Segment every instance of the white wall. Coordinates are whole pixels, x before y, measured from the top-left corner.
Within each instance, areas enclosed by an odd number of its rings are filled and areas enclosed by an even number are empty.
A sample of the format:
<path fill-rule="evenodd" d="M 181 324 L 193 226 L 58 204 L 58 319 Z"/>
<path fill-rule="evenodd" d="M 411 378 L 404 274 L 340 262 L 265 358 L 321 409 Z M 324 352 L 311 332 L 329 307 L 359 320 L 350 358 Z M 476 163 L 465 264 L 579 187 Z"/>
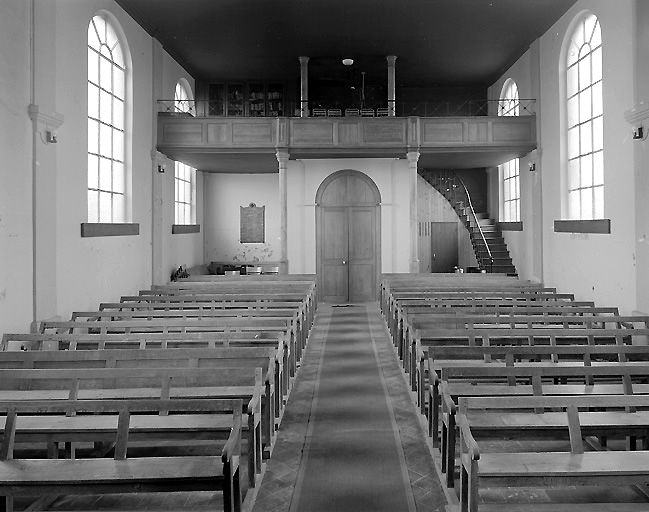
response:
<path fill-rule="evenodd" d="M 217 261 L 224 262 L 236 261 L 245 262 L 278 262 L 281 258 L 280 231 L 279 174 L 205 173 L 204 178 L 205 197 L 204 201 L 205 255 L 205 262 Z M 253 202 L 257 207 L 265 206 L 265 243 L 240 243 L 240 207 L 246 207 Z"/>
<path fill-rule="evenodd" d="M 73 310 L 95 309 L 100 301 L 112 300 L 150 285 L 152 280 L 152 208 L 153 172 L 152 151 L 155 147 L 154 95 L 160 80 L 164 91 L 182 75 L 193 85 L 193 81 L 162 49 L 156 53 L 156 42 L 112 0 L 35 0 L 33 17 L 31 13 L 32 2 L 9 0 L 0 4 L 0 147 L 4 161 L 0 194 L 0 331 L 27 331 L 31 321 L 55 317 L 67 318 Z M 81 238 L 80 225 L 87 220 L 87 29 L 90 18 L 100 10 L 108 11 L 116 19 L 124 34 L 131 56 L 132 90 L 127 91 L 133 108 L 129 130 L 133 137 L 129 153 L 132 202 L 128 220 L 139 224 L 140 235 L 136 236 Z M 181 237 L 172 238 L 169 225 L 167 245 L 169 259 L 191 264 L 202 259 L 201 235 L 187 247 Z M 164 198 L 166 208 L 173 213 L 173 189 L 171 185 Z M 30 103 L 37 107 L 34 138 L 28 110 Z M 58 144 L 47 144 L 45 131 L 57 130 Z M 32 220 L 36 234 L 35 257 L 32 249 Z M 31 59 L 30 33 L 33 37 L 34 59 Z M 157 58 L 159 70 L 155 79 L 154 62 Z M 34 179 L 32 201 L 32 174 Z"/>
<path fill-rule="evenodd" d="M 168 279 L 171 272 L 181 266 L 189 268 L 203 263 L 205 226 L 203 224 L 203 173 L 196 171 L 196 224 L 201 225 L 200 233 L 182 234 L 172 234 L 172 226 L 174 222 L 174 205 L 175 193 L 174 172 L 175 162 L 165 158 L 166 172 L 153 178 L 163 180 L 159 187 L 154 187 L 161 197 L 160 203 L 162 207 L 162 223 L 160 227 L 162 239 L 160 244 L 154 244 L 155 250 L 161 251 L 160 258 L 154 261 L 154 267 L 160 266 L 160 277 L 163 282 Z M 181 78 L 185 79 L 190 86 L 189 94 L 190 100 L 195 97 L 195 83 L 193 78 L 175 61 L 169 58 L 167 54 L 160 48 L 160 68 L 159 72 L 154 71 L 155 76 L 160 76 L 159 80 L 154 80 L 156 99 L 173 100 L 176 85 Z M 153 126 L 154 136 L 157 136 L 157 127 Z M 152 272 L 156 273 L 157 267 Z"/>
<path fill-rule="evenodd" d="M 3 0 L 0 4 L 0 152 L 2 159 L 0 170 L 0 265 L 0 332 L 23 331 L 29 326 L 32 316 L 32 207 L 31 124 L 27 114 L 27 106 L 30 102 L 29 4 L 25 0 Z"/>
<path fill-rule="evenodd" d="M 458 267 L 465 268 L 478 266 L 468 230 L 460 219 L 448 200 L 423 178 L 418 175 L 417 186 L 418 196 L 417 205 L 419 222 L 456 222 L 458 232 Z M 420 272 L 430 272 L 431 264 L 431 235 L 419 235 L 419 252 Z"/>
<path fill-rule="evenodd" d="M 633 145 L 635 161 L 636 239 L 637 299 L 636 309 L 649 314 L 649 202 L 647 198 L 649 194 L 649 141 L 635 141 Z M 649 2 L 638 0 L 636 4 L 635 17 L 636 23 L 633 33 L 636 37 L 635 84 L 635 90 L 634 105 L 641 110 L 646 110 L 649 106 Z M 649 123 L 647 119 L 643 121 L 645 133 L 649 132 Z M 627 132 L 632 128 L 628 125 Z"/>
<path fill-rule="evenodd" d="M 537 151 L 519 158 L 521 207 L 520 218 L 523 224 L 523 231 L 503 231 L 504 238 L 514 265 L 520 278 L 538 281 L 542 281 L 542 224 L 539 209 L 541 202 L 541 167 L 538 163 L 536 172 L 530 172 L 528 165 L 531 161 L 536 162 Z M 526 106 L 525 99 L 537 99 L 536 106 L 540 108 L 538 73 L 539 61 L 538 42 L 535 42 L 529 50 L 497 81 L 488 89 L 488 97 L 492 100 L 499 100 L 504 84 L 509 79 L 515 80 L 517 86 L 521 103 Z M 500 203 L 499 168 L 489 169 L 489 211 L 492 218 L 502 221 Z"/>
<path fill-rule="evenodd" d="M 624 313 L 636 309 L 636 207 L 634 147 L 629 126 L 624 119 L 624 112 L 631 107 L 634 95 L 634 19 L 636 0 L 609 1 L 605 0 L 580 0 L 544 34 L 531 48 L 490 90 L 490 98 L 497 98 L 505 78 L 513 77 L 517 82 L 521 99 L 528 94 L 537 99 L 539 149 L 536 156 L 537 168 L 535 174 L 527 171 L 527 162 L 521 159 L 522 233 L 507 233 L 506 239 L 520 276 L 533 279 L 541 276 L 547 285 L 575 293 L 580 300 L 593 300 L 600 305 L 617 305 Z M 611 220 L 611 235 L 555 233 L 553 228 L 554 220 L 565 218 L 562 206 L 564 166 L 562 136 L 561 99 L 562 95 L 560 66 L 564 41 L 574 18 L 585 10 L 592 12 L 600 19 L 604 49 L 603 58 L 604 71 L 605 217 Z M 538 240 L 535 234 L 540 218 L 542 222 L 542 239 Z M 538 261 L 542 261 L 542 277 L 539 271 Z M 643 303 L 645 309 L 649 302 L 649 294 Z M 527 233 L 531 223 L 534 227 L 531 233 Z"/>
<path fill-rule="evenodd" d="M 363 172 L 375 182 L 381 195 L 381 272 L 409 272 L 410 246 L 410 197 L 409 170 L 407 160 L 387 159 L 322 159 L 289 161 L 287 169 L 288 215 L 287 237 L 289 273 L 316 273 L 315 197 L 319 186 L 325 178 L 336 171 L 349 169 Z"/>
<path fill-rule="evenodd" d="M 625 313 L 635 309 L 636 286 L 635 279 L 635 214 L 633 144 L 629 127 L 624 118 L 624 111 L 629 108 L 633 97 L 634 59 L 632 34 L 634 30 L 633 9 L 635 1 L 579 0 L 541 39 L 541 64 L 540 69 L 542 106 L 541 129 L 543 139 L 541 172 L 543 176 L 544 266 L 544 277 L 547 284 L 574 291 L 578 298 L 593 300 L 599 304 L 616 305 Z M 586 8 L 597 16 L 601 23 L 603 44 L 604 146 L 605 217 L 611 219 L 611 235 L 553 233 L 553 220 L 564 218 L 561 210 L 563 150 L 560 137 L 562 126 L 560 111 L 559 65 L 563 41 L 573 19 Z"/>

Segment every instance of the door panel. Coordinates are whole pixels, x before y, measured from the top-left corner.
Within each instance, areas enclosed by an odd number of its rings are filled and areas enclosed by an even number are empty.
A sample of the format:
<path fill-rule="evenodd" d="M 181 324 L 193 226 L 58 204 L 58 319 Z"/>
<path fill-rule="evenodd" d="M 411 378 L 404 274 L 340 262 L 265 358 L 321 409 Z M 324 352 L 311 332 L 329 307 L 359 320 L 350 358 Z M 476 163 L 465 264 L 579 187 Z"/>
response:
<path fill-rule="evenodd" d="M 346 208 L 328 207 L 322 209 L 321 215 L 322 239 L 324 243 L 322 247 L 322 272 L 325 277 L 322 281 L 322 297 L 324 301 L 338 302 L 347 300 L 348 294 L 348 267 L 346 263 L 348 258 L 348 224 Z"/>
<path fill-rule="evenodd" d="M 336 173 L 325 180 L 316 194 L 317 246 L 317 259 L 319 294 L 322 300 L 330 302 L 365 301 L 375 300 L 378 286 L 380 259 L 380 194 L 371 179 L 359 172 L 349 170 Z"/>
<path fill-rule="evenodd" d="M 349 301 L 366 301 L 375 299 L 376 273 L 375 237 L 376 225 L 376 207 L 366 206 L 368 207 L 349 207 L 349 260 L 350 284 Z"/>
<path fill-rule="evenodd" d="M 453 272 L 458 263 L 458 224 L 455 222 L 431 222 L 431 272 Z"/>

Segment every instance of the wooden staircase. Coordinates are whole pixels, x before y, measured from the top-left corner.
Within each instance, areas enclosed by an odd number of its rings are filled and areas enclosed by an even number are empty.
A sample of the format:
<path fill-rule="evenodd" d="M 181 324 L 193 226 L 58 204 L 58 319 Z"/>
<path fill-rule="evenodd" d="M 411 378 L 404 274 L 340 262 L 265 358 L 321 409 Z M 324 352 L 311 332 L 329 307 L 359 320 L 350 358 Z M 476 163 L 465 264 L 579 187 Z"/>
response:
<path fill-rule="evenodd" d="M 472 244 L 480 270 L 484 270 L 489 273 L 501 273 L 515 276 L 517 273 L 510 256 L 502 233 L 495 220 L 491 219 L 487 213 L 474 211 L 469 194 L 461 179 L 453 173 L 429 173 L 425 172 L 420 175 L 447 199 L 468 230 Z"/>

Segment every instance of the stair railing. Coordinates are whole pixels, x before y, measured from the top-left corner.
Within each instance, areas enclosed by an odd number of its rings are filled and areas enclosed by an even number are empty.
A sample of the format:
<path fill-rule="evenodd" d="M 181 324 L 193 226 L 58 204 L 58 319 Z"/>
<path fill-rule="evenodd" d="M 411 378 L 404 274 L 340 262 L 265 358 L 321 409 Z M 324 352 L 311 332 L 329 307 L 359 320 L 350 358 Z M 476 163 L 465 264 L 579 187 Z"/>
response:
<path fill-rule="evenodd" d="M 468 189 L 461 178 L 454 173 L 443 173 L 436 176 L 442 188 L 445 187 L 447 191 L 452 192 L 452 199 L 454 206 L 458 206 L 463 209 L 466 215 L 466 210 L 468 210 L 476 225 L 487 252 L 487 258 L 479 257 L 481 268 L 485 268 L 485 260 L 487 260 L 489 272 L 493 272 L 494 259 L 481 226 L 474 209 Z M 457 188 L 460 186 L 463 192 L 462 196 L 466 199 L 466 204 L 469 206 L 464 206 L 464 201 L 457 198 Z M 470 228 L 470 220 L 469 225 Z"/>

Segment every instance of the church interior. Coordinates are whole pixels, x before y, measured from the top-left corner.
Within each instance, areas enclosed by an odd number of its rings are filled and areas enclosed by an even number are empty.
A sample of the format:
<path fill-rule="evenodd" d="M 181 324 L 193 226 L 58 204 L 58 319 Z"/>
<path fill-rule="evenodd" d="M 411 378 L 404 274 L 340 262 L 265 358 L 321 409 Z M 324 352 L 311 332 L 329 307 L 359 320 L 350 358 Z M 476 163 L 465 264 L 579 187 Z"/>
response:
<path fill-rule="evenodd" d="M 301 511 L 572 511 L 619 512 L 649 510 L 649 207 L 642 198 L 649 189 L 649 4 L 643 0 L 488 0 L 339 1 L 2 0 L 0 13 L 0 150 L 4 156 L 0 212 L 0 511 L 164 510 Z"/>

